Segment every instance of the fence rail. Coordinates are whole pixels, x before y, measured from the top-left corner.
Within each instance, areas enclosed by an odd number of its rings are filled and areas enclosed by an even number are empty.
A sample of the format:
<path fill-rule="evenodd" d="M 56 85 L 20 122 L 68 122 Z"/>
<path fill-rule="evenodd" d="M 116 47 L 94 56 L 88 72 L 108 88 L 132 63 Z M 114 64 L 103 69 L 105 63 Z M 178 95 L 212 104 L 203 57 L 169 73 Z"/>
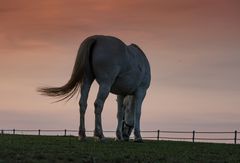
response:
<path fill-rule="evenodd" d="M 170 131 L 152 130 L 150 131 L 141 131 L 142 135 L 143 135 L 142 139 L 163 140 L 176 140 L 196 142 L 196 141 L 200 142 L 227 141 L 232 141 L 229 143 L 238 144 L 239 139 L 238 137 L 238 133 L 240 133 L 236 130 L 232 132 L 212 132 L 194 131 L 196 130 L 190 131 Z M 78 130 L 66 129 L 62 130 L 58 129 L 54 130 L 42 129 L 22 129 L 24 130 L 16 129 L 1 129 L 1 135 L 8 134 L 21 134 L 26 135 L 24 134 L 33 135 L 60 135 L 64 136 L 71 135 L 76 135 L 78 134 Z M 108 130 L 103 132 L 106 134 L 112 133 L 113 134 L 109 137 L 114 137 L 115 131 Z M 201 137 L 201 135 L 216 135 L 221 135 L 221 137 Z M 93 131 L 86 131 L 86 133 L 93 133 Z M 228 137 L 222 137 L 222 135 L 228 135 Z"/>

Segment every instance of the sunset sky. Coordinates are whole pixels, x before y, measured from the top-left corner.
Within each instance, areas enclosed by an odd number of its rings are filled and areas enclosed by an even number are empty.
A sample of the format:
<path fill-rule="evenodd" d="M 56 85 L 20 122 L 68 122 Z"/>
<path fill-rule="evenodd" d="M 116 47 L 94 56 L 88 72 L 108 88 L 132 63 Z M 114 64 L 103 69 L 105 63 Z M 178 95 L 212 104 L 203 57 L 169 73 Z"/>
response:
<path fill-rule="evenodd" d="M 110 35 L 116 36 L 127 44 L 134 43 L 139 45 L 146 54 L 150 62 L 152 71 L 152 81 L 142 109 L 141 128 L 145 130 L 157 129 L 166 130 L 180 130 L 227 131 L 240 130 L 240 19 L 240 1 L 236 0 L 123 0 L 44 0 L 40 1 L 24 0 L 12 0 L 4 1 L 0 0 L 0 122 L 0 128 L 37 129 L 78 129 L 79 122 L 78 97 L 74 97 L 70 102 L 51 103 L 55 100 L 38 94 L 35 90 L 40 86 L 61 86 L 69 79 L 80 43 L 88 36 L 97 34 Z M 110 95 L 106 101 L 102 116 L 104 130 L 115 130 L 117 124 L 116 113 L 116 99 L 115 95 Z M 95 82 L 91 88 L 86 117 L 86 129 L 91 131 L 94 127 L 94 111 L 93 104 L 99 86 Z"/>

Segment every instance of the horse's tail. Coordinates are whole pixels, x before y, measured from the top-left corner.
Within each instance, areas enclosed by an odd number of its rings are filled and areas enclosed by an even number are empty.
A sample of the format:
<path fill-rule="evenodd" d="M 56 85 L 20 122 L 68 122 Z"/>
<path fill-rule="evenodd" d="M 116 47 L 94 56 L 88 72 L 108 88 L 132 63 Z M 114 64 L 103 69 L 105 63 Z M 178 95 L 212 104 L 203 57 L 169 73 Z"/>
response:
<path fill-rule="evenodd" d="M 72 74 L 71 77 L 68 82 L 64 85 L 60 87 L 43 87 L 38 89 L 37 91 L 44 95 L 55 97 L 60 97 L 60 101 L 67 99 L 69 100 L 70 99 L 75 95 L 80 88 L 81 84 L 83 81 L 85 73 L 86 64 L 90 64 L 90 58 L 91 49 L 96 40 L 95 39 L 90 37 L 83 41 L 78 51 L 74 67 L 73 68 Z"/>

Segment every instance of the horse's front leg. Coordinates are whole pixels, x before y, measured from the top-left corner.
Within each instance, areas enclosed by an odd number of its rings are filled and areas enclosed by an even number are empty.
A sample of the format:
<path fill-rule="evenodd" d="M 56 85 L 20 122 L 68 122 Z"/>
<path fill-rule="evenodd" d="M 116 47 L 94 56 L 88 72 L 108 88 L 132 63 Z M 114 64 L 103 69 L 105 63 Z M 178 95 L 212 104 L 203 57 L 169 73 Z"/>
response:
<path fill-rule="evenodd" d="M 85 79 L 81 87 L 81 95 L 79 103 L 80 108 L 79 112 L 80 110 L 80 118 L 79 135 L 79 140 L 84 140 L 86 138 L 85 129 L 85 114 L 87 107 L 87 101 L 90 88 L 93 81 L 94 80 L 87 80 Z"/>
<path fill-rule="evenodd" d="M 124 102 L 123 104 L 125 109 L 124 112 L 124 123 L 122 133 L 123 131 L 122 135 L 123 133 L 123 139 L 126 141 L 128 141 L 132 131 L 134 127 L 134 96 L 127 95 L 129 96 L 125 97 Z"/>
<path fill-rule="evenodd" d="M 144 99 L 146 94 L 146 90 L 144 89 L 140 89 L 135 93 L 134 106 L 134 134 L 135 138 L 134 138 L 135 140 L 133 141 L 138 142 L 142 142 L 142 138 L 140 132 L 140 123 L 141 111 L 142 103 Z"/>
<path fill-rule="evenodd" d="M 104 139 L 104 137 L 102 127 L 101 114 L 103 109 L 104 103 L 106 99 L 109 94 L 110 88 L 110 86 L 105 84 L 101 84 L 99 87 L 99 89 L 98 93 L 97 98 L 94 104 L 95 106 L 95 127 L 94 136 L 98 137 L 100 140 Z"/>
<path fill-rule="evenodd" d="M 124 108 L 123 104 L 124 96 L 120 95 L 117 96 L 117 101 L 118 105 L 117 108 L 118 106 L 117 111 L 117 118 L 118 122 L 116 132 L 116 136 L 117 140 L 121 140 L 123 139 L 122 136 L 123 123 L 124 117 Z"/>

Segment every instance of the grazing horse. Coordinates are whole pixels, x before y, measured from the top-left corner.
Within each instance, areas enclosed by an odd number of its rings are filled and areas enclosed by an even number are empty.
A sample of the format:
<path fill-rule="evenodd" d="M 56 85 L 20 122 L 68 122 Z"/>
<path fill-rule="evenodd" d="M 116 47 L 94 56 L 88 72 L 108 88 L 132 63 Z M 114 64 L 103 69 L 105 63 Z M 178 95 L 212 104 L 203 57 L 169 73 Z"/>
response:
<path fill-rule="evenodd" d="M 45 95 L 56 97 L 60 97 L 59 101 L 72 98 L 78 91 L 80 88 L 81 94 L 79 103 L 80 109 L 80 117 L 79 136 L 80 140 L 84 140 L 86 136 L 85 133 L 85 113 L 87 106 L 87 101 L 90 88 L 95 79 L 99 85 L 97 97 L 94 103 L 95 109 L 95 125 L 94 136 L 98 137 L 101 141 L 104 137 L 102 128 L 101 115 L 103 109 L 104 103 L 110 92 L 117 95 L 118 103 L 118 124 L 116 133 L 118 139 L 122 140 L 122 122 L 124 114 L 123 109 L 123 103 L 124 99 L 127 95 L 131 95 L 134 97 L 133 104 L 134 133 L 135 141 L 140 142 L 142 141 L 140 130 L 140 126 L 141 106 L 146 94 L 146 92 L 149 87 L 151 78 L 150 65 L 144 53 L 137 45 L 133 44 L 128 46 L 119 39 L 111 36 L 96 35 L 86 38 L 80 45 L 71 77 L 67 83 L 61 87 L 39 88 L 38 91 Z"/>

